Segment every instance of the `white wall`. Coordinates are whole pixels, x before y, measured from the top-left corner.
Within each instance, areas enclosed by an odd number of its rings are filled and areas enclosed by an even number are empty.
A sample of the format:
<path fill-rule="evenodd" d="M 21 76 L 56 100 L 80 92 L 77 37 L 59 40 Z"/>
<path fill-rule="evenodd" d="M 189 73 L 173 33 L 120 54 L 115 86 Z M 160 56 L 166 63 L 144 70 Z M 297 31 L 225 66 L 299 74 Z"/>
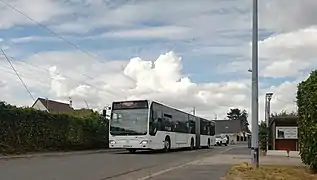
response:
<path fill-rule="evenodd" d="M 42 101 L 37 100 L 33 107 L 33 108 L 38 110 L 47 111 L 46 107 L 40 102 Z"/>

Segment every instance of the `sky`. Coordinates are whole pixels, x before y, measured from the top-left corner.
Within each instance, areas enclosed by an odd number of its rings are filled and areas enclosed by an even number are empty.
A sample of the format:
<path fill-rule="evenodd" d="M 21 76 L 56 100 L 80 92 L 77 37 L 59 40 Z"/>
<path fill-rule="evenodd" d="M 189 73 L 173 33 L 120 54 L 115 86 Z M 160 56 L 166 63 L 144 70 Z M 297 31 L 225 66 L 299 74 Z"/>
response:
<path fill-rule="evenodd" d="M 30 90 L 34 98 L 41 97 L 67 102 L 70 96 L 76 109 L 86 107 L 85 100 L 89 107 L 100 110 L 114 101 L 123 100 L 146 99 L 155 100 L 188 112 L 195 106 L 197 115 L 211 119 L 224 119 L 230 108 L 246 109 L 250 115 L 251 97 L 251 74 L 247 70 L 251 68 L 252 4 L 251 0 L 137 0 L 31 0 L 0 0 L 0 46 L 11 60 L 13 65 Z M 264 120 L 264 101 L 266 92 L 274 92 L 270 111 L 275 112 L 296 110 L 296 93 L 298 83 L 307 78 L 310 72 L 317 67 L 316 55 L 317 37 L 317 0 L 267 0 L 259 2 L 259 119 Z M 19 106 L 31 106 L 33 101 L 2 54 L 0 58 L 0 100 Z"/>

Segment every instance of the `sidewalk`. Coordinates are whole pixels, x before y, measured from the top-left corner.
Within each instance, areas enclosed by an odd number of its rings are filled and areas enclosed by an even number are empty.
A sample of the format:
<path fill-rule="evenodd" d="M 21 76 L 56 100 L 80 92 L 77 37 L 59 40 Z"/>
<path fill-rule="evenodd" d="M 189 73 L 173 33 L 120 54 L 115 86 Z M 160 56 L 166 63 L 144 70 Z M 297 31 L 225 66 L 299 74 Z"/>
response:
<path fill-rule="evenodd" d="M 215 180 L 221 180 L 225 176 L 227 172 L 233 165 L 241 163 L 246 162 L 250 163 L 250 156 L 245 149 L 243 153 L 240 148 L 235 149 L 237 150 L 233 149 L 232 151 L 212 156 L 196 162 L 191 163 L 184 167 L 170 171 L 149 179 L 156 180 Z M 263 165 L 302 165 L 300 158 L 277 157 L 275 156 L 260 156 L 260 164 Z M 230 154 L 234 152 L 238 154 Z"/>

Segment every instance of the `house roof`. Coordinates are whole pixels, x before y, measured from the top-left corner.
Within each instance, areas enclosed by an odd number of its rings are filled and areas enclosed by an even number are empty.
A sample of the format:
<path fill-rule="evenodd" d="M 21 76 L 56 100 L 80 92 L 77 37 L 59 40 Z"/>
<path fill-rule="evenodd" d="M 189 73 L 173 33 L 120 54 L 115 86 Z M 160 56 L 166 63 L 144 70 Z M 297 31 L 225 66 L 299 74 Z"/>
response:
<path fill-rule="evenodd" d="M 229 133 L 238 133 L 242 131 L 243 131 L 241 121 L 239 120 L 214 120 L 216 124 L 215 123 L 215 128 L 216 134 Z"/>
<path fill-rule="evenodd" d="M 71 107 L 70 108 L 70 104 L 60 102 L 47 99 L 42 98 L 38 98 L 34 103 L 32 106 L 33 108 L 37 101 L 40 101 L 45 107 L 48 111 L 52 113 L 53 112 L 57 113 L 66 112 L 70 112 L 75 110 Z"/>
<path fill-rule="evenodd" d="M 297 125 L 298 117 L 296 116 L 278 116 L 276 117 L 270 117 L 269 122 L 271 123 L 268 125 L 273 126 L 271 125 L 275 122 L 277 126 L 281 125 L 283 126 L 287 126 L 292 125 L 290 126 Z"/>

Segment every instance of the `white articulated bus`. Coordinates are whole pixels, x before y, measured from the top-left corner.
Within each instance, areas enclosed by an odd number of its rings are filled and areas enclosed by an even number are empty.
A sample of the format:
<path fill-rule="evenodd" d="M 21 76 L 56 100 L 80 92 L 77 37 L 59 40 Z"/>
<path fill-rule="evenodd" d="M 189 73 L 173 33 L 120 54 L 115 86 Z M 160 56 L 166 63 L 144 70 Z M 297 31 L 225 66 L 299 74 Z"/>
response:
<path fill-rule="evenodd" d="M 139 100 L 135 101 L 130 101 L 112 102 L 111 115 L 109 122 L 109 148 L 123 148 L 128 150 L 132 153 L 138 150 L 154 150 L 163 149 L 168 152 L 170 149 L 183 148 L 187 147 L 192 149 L 202 147 L 210 147 L 215 145 L 215 122 L 204 119 L 164 105 L 154 101 L 146 100 Z"/>

